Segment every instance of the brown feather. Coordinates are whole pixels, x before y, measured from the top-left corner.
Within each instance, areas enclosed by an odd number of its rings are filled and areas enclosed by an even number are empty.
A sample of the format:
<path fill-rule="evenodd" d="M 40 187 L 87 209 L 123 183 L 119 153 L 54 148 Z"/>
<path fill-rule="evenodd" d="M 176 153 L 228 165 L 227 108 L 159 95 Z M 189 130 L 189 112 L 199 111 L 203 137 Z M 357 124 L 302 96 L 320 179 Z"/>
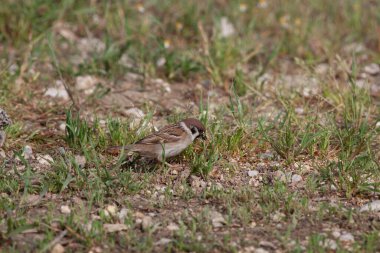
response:
<path fill-rule="evenodd" d="M 162 128 L 158 131 L 149 135 L 137 142 L 135 143 L 138 144 L 142 144 L 151 145 L 156 144 L 177 142 L 177 141 L 181 140 L 182 136 L 186 133 L 180 125 L 181 124 L 172 124 L 174 125 L 169 125 Z"/>

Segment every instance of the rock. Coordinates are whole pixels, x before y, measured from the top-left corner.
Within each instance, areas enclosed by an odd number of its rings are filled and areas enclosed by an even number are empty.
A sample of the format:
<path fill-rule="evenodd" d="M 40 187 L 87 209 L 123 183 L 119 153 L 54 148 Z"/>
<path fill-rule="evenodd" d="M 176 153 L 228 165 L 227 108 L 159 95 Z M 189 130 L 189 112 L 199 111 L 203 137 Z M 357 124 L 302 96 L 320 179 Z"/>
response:
<path fill-rule="evenodd" d="M 375 201 L 368 203 L 362 206 L 359 211 L 362 212 L 370 211 L 375 212 L 380 211 L 380 200 L 375 200 Z"/>
<path fill-rule="evenodd" d="M 249 170 L 248 172 L 248 176 L 251 177 L 255 177 L 260 173 L 256 170 Z"/>
<path fill-rule="evenodd" d="M 323 64 L 318 64 L 315 68 L 315 73 L 321 75 L 323 75 L 327 74 L 327 73 L 329 69 L 329 65 L 325 63 L 321 63 Z"/>
<path fill-rule="evenodd" d="M 105 224 L 103 225 L 103 229 L 108 233 L 118 232 L 120 231 L 127 230 L 128 228 L 128 226 L 124 224 L 118 223 L 116 224 Z"/>
<path fill-rule="evenodd" d="M 347 53 L 351 55 L 353 53 L 362 53 L 366 51 L 366 48 L 364 44 L 362 43 L 354 43 L 356 42 L 349 44 L 343 47 L 343 51 L 345 51 Z"/>
<path fill-rule="evenodd" d="M 216 228 L 222 227 L 222 226 L 227 223 L 226 222 L 222 214 L 214 210 L 210 212 L 210 217 L 213 227 Z"/>
<path fill-rule="evenodd" d="M 276 247 L 272 242 L 266 241 L 260 241 L 259 244 L 260 247 L 269 248 L 273 250 L 277 248 Z"/>
<path fill-rule="evenodd" d="M 167 227 L 168 230 L 171 231 L 175 231 L 179 230 L 179 226 L 178 225 L 174 223 L 170 223 Z"/>
<path fill-rule="evenodd" d="M 57 80 L 55 86 L 56 87 L 52 87 L 48 88 L 44 94 L 44 96 L 47 96 L 55 98 L 61 98 L 65 100 L 67 100 L 69 99 L 69 95 L 67 91 L 64 86 L 63 82 L 61 80 Z"/>
<path fill-rule="evenodd" d="M 71 212 L 71 210 L 69 206 L 67 205 L 62 205 L 60 209 L 61 213 L 66 214 L 70 214 Z"/>
<path fill-rule="evenodd" d="M 59 243 L 58 243 L 54 245 L 51 251 L 51 253 L 63 253 L 65 252 L 65 248 Z"/>
<path fill-rule="evenodd" d="M 113 205 L 108 205 L 105 209 L 105 213 L 111 216 L 115 216 L 117 212 L 117 206 Z"/>
<path fill-rule="evenodd" d="M 66 153 L 65 148 L 63 147 L 59 147 L 58 150 L 58 151 L 63 157 Z"/>
<path fill-rule="evenodd" d="M 75 161 L 77 165 L 81 168 L 84 168 L 86 164 L 86 159 L 85 157 L 80 155 L 76 155 L 75 157 Z"/>
<path fill-rule="evenodd" d="M 351 243 L 355 241 L 354 238 L 354 237 L 351 233 L 347 232 L 343 233 L 339 238 L 339 240 L 342 242 Z"/>
<path fill-rule="evenodd" d="M 286 174 L 283 172 L 279 170 L 278 170 L 274 173 L 274 177 L 278 180 L 284 182 L 286 182 L 287 181 Z"/>
<path fill-rule="evenodd" d="M 173 241 L 172 239 L 166 238 L 161 238 L 161 239 L 153 244 L 158 245 L 165 245 Z"/>
<path fill-rule="evenodd" d="M 235 29 L 233 25 L 229 20 L 227 17 L 222 17 L 220 21 L 220 37 L 225 38 L 232 36 L 235 33 Z"/>
<path fill-rule="evenodd" d="M 122 223 L 127 216 L 128 214 L 128 209 L 126 208 L 122 208 L 118 214 L 119 219 Z"/>
<path fill-rule="evenodd" d="M 6 139 L 6 135 L 5 131 L 1 130 L 0 131 L 0 146 L 1 148 L 4 144 Z"/>
<path fill-rule="evenodd" d="M 33 206 L 38 204 L 39 202 L 40 204 L 41 197 L 39 195 L 33 194 L 29 194 L 31 195 L 27 195 L 24 199 L 23 197 L 22 202 L 28 205 L 29 206 Z"/>
<path fill-rule="evenodd" d="M 370 64 L 364 67 L 363 71 L 371 75 L 376 75 L 380 73 L 380 66 L 378 64 L 374 63 Z"/>
<path fill-rule="evenodd" d="M 380 127 L 380 121 L 377 122 L 375 127 L 377 128 L 375 129 L 379 129 Z"/>
<path fill-rule="evenodd" d="M 337 229 L 334 229 L 332 233 L 332 236 L 335 238 L 339 238 L 341 236 L 341 232 Z"/>
<path fill-rule="evenodd" d="M 49 155 L 48 154 L 44 155 L 39 155 L 37 156 L 37 160 L 40 164 L 45 165 L 49 165 L 54 162 L 53 158 Z"/>
<path fill-rule="evenodd" d="M 274 222 L 278 222 L 282 221 L 285 216 L 285 214 L 277 211 L 275 213 L 271 214 L 271 217 Z"/>
<path fill-rule="evenodd" d="M 336 250 L 338 245 L 337 244 L 335 240 L 327 238 L 328 239 L 325 239 L 323 243 L 323 247 L 331 250 Z"/>
<path fill-rule="evenodd" d="M 197 192 L 198 192 L 203 189 L 207 186 L 207 183 L 199 177 L 195 176 L 196 175 L 191 175 L 189 179 L 190 180 L 190 184 L 194 191 Z"/>
<path fill-rule="evenodd" d="M 7 126 L 12 124 L 12 122 L 5 110 L 4 111 L 1 107 L 0 110 L 0 130 L 4 130 Z"/>
<path fill-rule="evenodd" d="M 131 108 L 127 110 L 126 109 L 124 113 L 126 116 L 130 116 L 136 119 L 140 119 L 144 117 L 145 117 L 145 115 L 143 111 L 137 108 Z"/>
<path fill-rule="evenodd" d="M 268 251 L 263 248 L 258 248 L 253 252 L 256 253 L 269 253 L 269 251 Z"/>
<path fill-rule="evenodd" d="M 296 107 L 298 108 L 295 108 L 295 113 L 299 115 L 305 114 L 304 113 L 304 108 L 300 107 Z"/>
<path fill-rule="evenodd" d="M 301 181 L 302 181 L 302 176 L 301 176 L 297 174 L 293 174 L 291 178 L 291 182 L 292 184 L 296 184 Z"/>
<path fill-rule="evenodd" d="M 2 149 L 0 149 L 0 158 L 5 159 L 6 157 L 5 151 Z M 1 148 L 1 144 L 0 146 Z"/>
<path fill-rule="evenodd" d="M 64 131 L 66 130 L 66 124 L 67 123 L 63 122 L 59 124 L 59 130 Z"/>
<path fill-rule="evenodd" d="M 25 157 L 23 158 L 27 160 L 33 158 L 33 152 L 32 148 L 28 145 L 27 145 L 26 146 L 25 145 L 23 149 L 22 156 Z"/>
<path fill-rule="evenodd" d="M 148 229 L 152 227 L 153 223 L 152 217 L 148 216 L 144 216 L 142 219 L 142 229 L 143 231 L 147 231 Z"/>
<path fill-rule="evenodd" d="M 156 65 L 157 67 L 161 67 L 165 65 L 166 61 L 165 57 L 161 57 L 157 60 Z"/>
<path fill-rule="evenodd" d="M 261 153 L 259 156 L 260 159 L 269 160 L 274 158 L 274 154 L 271 152 L 264 152 L 266 153 Z"/>
<path fill-rule="evenodd" d="M 153 79 L 152 82 L 157 85 L 161 87 L 165 92 L 170 93 L 172 90 L 169 83 L 164 81 L 165 80 L 159 79 Z"/>
<path fill-rule="evenodd" d="M 96 85 L 99 81 L 97 78 L 89 75 L 85 75 L 87 76 L 80 76 L 76 77 L 76 89 L 80 91 L 84 91 L 85 94 L 88 95 L 92 94 L 95 91 Z"/>

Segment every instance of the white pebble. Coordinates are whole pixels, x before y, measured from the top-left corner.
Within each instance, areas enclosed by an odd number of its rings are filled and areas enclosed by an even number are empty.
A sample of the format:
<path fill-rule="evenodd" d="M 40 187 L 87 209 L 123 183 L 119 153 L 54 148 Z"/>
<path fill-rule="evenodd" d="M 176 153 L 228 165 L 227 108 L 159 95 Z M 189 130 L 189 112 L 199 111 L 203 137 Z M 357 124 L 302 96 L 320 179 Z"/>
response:
<path fill-rule="evenodd" d="M 360 208 L 360 212 L 371 211 L 373 212 L 380 211 L 380 200 L 375 200 L 375 201 L 368 203 L 364 205 Z"/>
<path fill-rule="evenodd" d="M 67 205 L 62 205 L 60 209 L 61 209 L 61 213 L 66 214 L 70 214 L 71 212 L 71 210 L 69 206 Z"/>
<path fill-rule="evenodd" d="M 29 159 L 33 157 L 33 152 L 32 148 L 28 145 L 27 145 L 25 146 L 24 146 L 22 155 L 25 159 Z"/>
<path fill-rule="evenodd" d="M 351 233 L 345 232 L 347 233 L 342 234 L 339 239 L 340 241 L 345 242 L 354 242 L 354 237 Z"/>
<path fill-rule="evenodd" d="M 248 176 L 251 177 L 255 177 L 260 173 L 256 170 L 249 170 L 248 172 Z"/>
<path fill-rule="evenodd" d="M 293 174 L 291 180 L 292 184 L 295 184 L 301 181 L 302 181 L 302 176 L 301 176 L 297 174 Z"/>

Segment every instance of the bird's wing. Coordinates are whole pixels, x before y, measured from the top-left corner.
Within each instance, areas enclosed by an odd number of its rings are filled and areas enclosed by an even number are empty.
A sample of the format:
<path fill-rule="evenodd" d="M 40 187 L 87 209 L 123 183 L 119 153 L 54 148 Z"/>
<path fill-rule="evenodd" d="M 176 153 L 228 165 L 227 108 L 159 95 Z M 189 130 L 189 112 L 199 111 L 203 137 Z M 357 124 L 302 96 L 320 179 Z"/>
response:
<path fill-rule="evenodd" d="M 187 134 L 182 127 L 178 124 L 173 124 L 175 125 L 169 125 L 162 128 L 158 131 L 149 135 L 137 142 L 135 143 L 138 144 L 147 144 L 145 145 L 161 144 L 177 142 L 183 138 L 183 136 Z"/>

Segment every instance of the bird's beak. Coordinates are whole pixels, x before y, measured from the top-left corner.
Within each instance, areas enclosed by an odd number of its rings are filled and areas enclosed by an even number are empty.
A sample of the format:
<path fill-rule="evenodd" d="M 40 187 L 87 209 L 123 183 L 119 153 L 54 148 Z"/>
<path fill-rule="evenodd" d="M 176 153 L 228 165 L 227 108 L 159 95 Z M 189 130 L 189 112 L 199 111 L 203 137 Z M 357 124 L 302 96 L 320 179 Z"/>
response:
<path fill-rule="evenodd" d="M 202 132 L 201 137 L 203 140 L 207 140 L 207 137 L 205 133 L 203 133 Z"/>

